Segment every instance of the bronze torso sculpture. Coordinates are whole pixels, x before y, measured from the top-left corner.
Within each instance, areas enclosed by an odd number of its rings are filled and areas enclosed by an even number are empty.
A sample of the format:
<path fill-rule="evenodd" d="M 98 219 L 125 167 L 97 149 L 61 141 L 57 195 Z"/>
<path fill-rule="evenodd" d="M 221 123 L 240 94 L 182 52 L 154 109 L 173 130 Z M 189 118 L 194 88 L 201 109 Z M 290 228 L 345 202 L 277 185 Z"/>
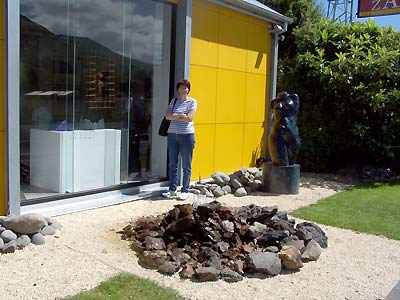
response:
<path fill-rule="evenodd" d="M 274 165 L 283 166 L 293 165 L 295 163 L 301 144 L 297 126 L 296 124 L 297 120 L 299 105 L 299 96 L 296 94 L 289 94 L 286 92 L 279 93 L 277 98 L 272 100 L 271 105 L 274 115 L 273 114 L 274 121 L 268 141 L 269 151 L 272 161 Z"/>

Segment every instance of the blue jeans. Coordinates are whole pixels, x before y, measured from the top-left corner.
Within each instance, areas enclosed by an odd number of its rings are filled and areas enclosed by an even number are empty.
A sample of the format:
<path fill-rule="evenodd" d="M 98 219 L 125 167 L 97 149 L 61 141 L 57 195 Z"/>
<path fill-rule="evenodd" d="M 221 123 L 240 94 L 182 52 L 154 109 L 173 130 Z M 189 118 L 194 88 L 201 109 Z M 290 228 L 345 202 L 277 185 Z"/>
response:
<path fill-rule="evenodd" d="M 178 184 L 178 169 L 179 153 L 182 158 L 183 179 L 181 192 L 187 193 L 189 189 L 191 173 L 193 151 L 195 143 L 194 134 L 180 134 L 168 133 L 168 156 L 169 162 L 168 166 L 169 184 L 169 191 L 176 191 Z"/>

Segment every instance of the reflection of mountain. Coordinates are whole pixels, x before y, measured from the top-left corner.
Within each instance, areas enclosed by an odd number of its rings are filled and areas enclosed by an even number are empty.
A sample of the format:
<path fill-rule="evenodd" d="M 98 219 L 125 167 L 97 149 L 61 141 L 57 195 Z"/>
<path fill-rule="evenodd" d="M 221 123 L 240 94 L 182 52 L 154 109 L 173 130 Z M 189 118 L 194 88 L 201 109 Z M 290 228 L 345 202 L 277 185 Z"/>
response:
<path fill-rule="evenodd" d="M 129 58 L 123 56 L 86 37 L 78 37 L 63 35 L 56 35 L 41 25 L 21 15 L 20 20 L 21 92 L 23 94 L 37 90 L 71 90 L 73 82 L 73 71 L 75 66 L 75 87 L 77 99 L 84 94 L 86 82 L 86 75 L 89 68 L 89 57 L 95 55 L 95 63 L 96 72 L 104 72 L 106 64 L 113 64 L 115 70 L 116 96 L 120 97 L 127 94 L 129 70 Z M 133 78 L 140 77 L 141 80 L 151 77 L 152 65 L 136 60 L 131 60 Z"/>

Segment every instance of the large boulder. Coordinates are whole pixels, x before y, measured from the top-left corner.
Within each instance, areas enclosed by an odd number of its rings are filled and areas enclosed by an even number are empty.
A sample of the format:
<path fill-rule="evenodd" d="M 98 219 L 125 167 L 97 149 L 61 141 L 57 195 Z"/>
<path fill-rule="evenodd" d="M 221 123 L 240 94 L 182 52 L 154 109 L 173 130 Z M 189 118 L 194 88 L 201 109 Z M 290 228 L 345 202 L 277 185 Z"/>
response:
<path fill-rule="evenodd" d="M 290 245 L 288 246 L 283 246 L 281 251 L 279 254 L 282 264 L 286 269 L 295 270 L 296 270 L 303 267 L 302 259 L 300 251 L 294 246 Z"/>
<path fill-rule="evenodd" d="M 302 240 L 307 241 L 312 239 L 318 243 L 322 248 L 327 248 L 328 244 L 328 238 L 323 230 L 317 225 L 313 223 L 309 222 L 302 222 L 304 223 L 299 223 L 296 227 L 296 235 Z"/>
<path fill-rule="evenodd" d="M 18 233 L 23 234 L 33 234 L 39 232 L 47 223 L 44 217 L 38 214 L 34 213 L 29 213 L 24 215 L 16 216 L 11 217 L 4 220 L 4 227 Z"/>
<path fill-rule="evenodd" d="M 247 269 L 249 273 L 261 273 L 269 275 L 278 275 L 281 271 L 281 261 L 278 255 L 274 253 L 257 251 L 252 251 L 254 252 L 250 253 L 246 259 Z"/>

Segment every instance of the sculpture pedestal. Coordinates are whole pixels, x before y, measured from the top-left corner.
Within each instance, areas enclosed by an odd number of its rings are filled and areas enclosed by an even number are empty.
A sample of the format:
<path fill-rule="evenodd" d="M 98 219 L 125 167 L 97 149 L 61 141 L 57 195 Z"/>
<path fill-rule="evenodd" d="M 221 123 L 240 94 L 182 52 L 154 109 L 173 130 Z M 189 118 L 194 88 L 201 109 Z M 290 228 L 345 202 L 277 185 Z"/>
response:
<path fill-rule="evenodd" d="M 298 194 L 299 192 L 300 165 L 296 164 L 288 166 L 276 166 L 269 162 L 263 164 L 263 178 L 262 189 L 264 192 L 280 194 Z"/>

